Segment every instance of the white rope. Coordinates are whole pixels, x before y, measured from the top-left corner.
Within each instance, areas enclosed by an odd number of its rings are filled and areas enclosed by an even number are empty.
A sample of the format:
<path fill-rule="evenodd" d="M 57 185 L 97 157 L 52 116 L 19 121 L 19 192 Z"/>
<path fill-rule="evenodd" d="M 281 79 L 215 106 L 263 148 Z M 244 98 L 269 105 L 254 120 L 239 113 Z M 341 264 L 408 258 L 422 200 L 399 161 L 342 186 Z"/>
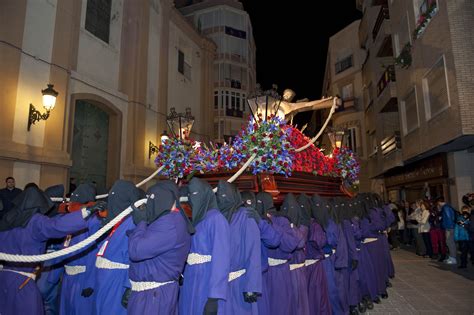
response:
<path fill-rule="evenodd" d="M 39 262 L 49 260 L 63 256 L 68 255 L 78 250 L 88 246 L 97 240 L 116 224 L 121 220 L 132 212 L 133 212 L 133 208 L 130 206 L 119 214 L 112 220 L 98 231 L 84 240 L 70 247 L 60 250 L 45 254 L 39 255 L 24 255 L 12 254 L 0 253 L 0 260 L 14 262 Z M 146 203 L 147 199 L 142 199 L 135 202 L 134 205 L 136 208 Z"/>
<path fill-rule="evenodd" d="M 295 152 L 300 152 L 306 149 L 318 139 L 321 135 L 327 126 L 327 125 L 332 117 L 337 107 L 337 102 L 338 98 L 336 96 L 333 100 L 333 104 L 330 110 L 330 112 L 324 124 L 318 134 L 313 138 L 312 138 L 310 142 L 309 142 L 303 146 L 295 150 Z"/>

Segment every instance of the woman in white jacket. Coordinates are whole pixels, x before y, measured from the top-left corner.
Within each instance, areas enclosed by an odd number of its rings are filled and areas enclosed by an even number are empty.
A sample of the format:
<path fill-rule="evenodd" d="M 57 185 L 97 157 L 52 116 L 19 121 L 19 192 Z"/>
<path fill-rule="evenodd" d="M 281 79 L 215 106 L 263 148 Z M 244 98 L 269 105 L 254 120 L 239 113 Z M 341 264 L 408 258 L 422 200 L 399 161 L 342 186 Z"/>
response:
<path fill-rule="evenodd" d="M 432 246 L 429 232 L 430 230 L 429 216 L 430 216 L 429 208 L 429 204 L 427 202 L 423 201 L 420 203 L 420 207 L 421 211 L 418 214 L 416 219 L 418 222 L 418 232 L 422 237 L 426 250 L 426 255 L 423 256 L 432 258 L 433 254 L 432 250 Z"/>

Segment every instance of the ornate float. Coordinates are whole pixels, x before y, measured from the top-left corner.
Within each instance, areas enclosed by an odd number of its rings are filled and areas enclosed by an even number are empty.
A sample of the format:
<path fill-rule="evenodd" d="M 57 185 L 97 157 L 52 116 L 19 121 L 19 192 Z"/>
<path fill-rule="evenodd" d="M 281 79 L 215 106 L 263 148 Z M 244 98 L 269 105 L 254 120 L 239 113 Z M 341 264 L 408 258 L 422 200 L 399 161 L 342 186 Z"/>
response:
<path fill-rule="evenodd" d="M 197 142 L 182 136 L 188 134 L 191 128 L 181 124 L 169 124 L 175 137 L 165 139 L 159 149 L 155 162 L 157 166 L 163 166 L 160 175 L 185 182 L 194 176 L 206 179 L 212 186 L 222 179 L 235 182 L 240 189 L 257 192 L 266 191 L 272 194 L 277 204 L 281 202 L 286 194 L 291 192 L 296 193 L 319 194 L 323 196 L 342 196 L 351 194 L 349 187 L 358 179 L 359 165 L 354 155 L 347 147 L 334 146 L 331 154 L 325 155 L 313 144 L 322 134 L 337 107 L 340 106 L 340 98 L 332 97 L 314 101 L 291 102 L 295 92 L 286 89 L 281 97 L 277 93 L 275 88 L 267 92 L 258 91 L 251 97 L 247 99 L 250 115 L 248 123 L 229 143 L 218 144 Z M 330 109 L 327 119 L 319 133 L 311 140 L 291 124 L 296 113 L 322 109 Z"/>

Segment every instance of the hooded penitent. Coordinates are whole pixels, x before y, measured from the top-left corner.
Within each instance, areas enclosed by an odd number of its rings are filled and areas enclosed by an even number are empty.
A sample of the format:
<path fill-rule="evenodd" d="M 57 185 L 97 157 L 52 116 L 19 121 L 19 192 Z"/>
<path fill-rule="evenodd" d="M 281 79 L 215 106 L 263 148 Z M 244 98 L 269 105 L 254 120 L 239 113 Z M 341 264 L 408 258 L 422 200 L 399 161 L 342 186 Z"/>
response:
<path fill-rule="evenodd" d="M 310 198 L 305 194 L 300 194 L 297 199 L 298 202 L 300 206 L 300 224 L 304 225 L 309 226 L 311 222 L 311 215 L 312 207 Z"/>
<path fill-rule="evenodd" d="M 85 204 L 89 202 L 95 201 L 96 191 L 95 187 L 91 184 L 81 184 L 71 193 L 70 200 L 72 202 L 83 204 Z"/>
<path fill-rule="evenodd" d="M 286 196 L 280 209 L 280 214 L 286 216 L 290 221 L 290 222 L 298 226 L 302 224 L 301 211 L 302 213 L 301 208 L 296 198 L 292 193 L 288 193 Z"/>
<path fill-rule="evenodd" d="M 117 180 L 114 184 L 109 192 L 107 206 L 108 210 L 107 215 L 103 221 L 103 224 L 107 224 L 109 222 L 124 210 L 130 206 L 140 198 L 140 191 L 132 182 L 123 180 Z"/>
<path fill-rule="evenodd" d="M 51 186 L 47 188 L 46 187 L 45 194 L 50 198 L 63 198 L 65 190 L 64 185 L 60 184 L 58 185 Z M 53 217 L 54 215 L 58 214 L 58 209 L 61 203 L 62 202 L 54 202 L 54 207 L 46 214 L 50 217 Z"/>
<path fill-rule="evenodd" d="M 313 206 L 312 213 L 313 217 L 316 221 L 318 223 L 323 227 L 327 227 L 330 217 L 329 211 L 330 211 L 327 199 L 315 194 L 312 198 L 312 202 Z"/>
<path fill-rule="evenodd" d="M 180 206 L 179 197 L 180 195 L 178 186 L 173 182 L 169 180 L 164 180 L 166 181 L 161 181 L 149 188 L 147 192 L 148 200 L 147 199 L 146 212 L 147 222 L 150 224 L 159 218 L 163 215 L 170 213 L 171 210 L 175 209 L 175 208 L 179 210 L 187 225 L 188 233 L 194 233 L 194 229 L 191 223 L 187 217 L 184 211 Z"/>
<path fill-rule="evenodd" d="M 188 191 L 188 202 L 192 208 L 192 223 L 194 227 L 205 218 L 206 214 L 209 209 L 217 209 L 217 203 L 215 194 L 212 190 L 211 186 L 205 181 L 198 178 L 192 178 L 187 187 Z"/>
<path fill-rule="evenodd" d="M 220 180 L 218 184 L 217 191 L 217 201 L 218 207 L 221 212 L 228 221 L 231 222 L 232 216 L 235 211 L 239 209 L 243 204 L 240 193 L 235 185 L 223 180 Z"/>
<path fill-rule="evenodd" d="M 273 202 L 273 198 L 270 193 L 264 192 L 259 192 L 256 196 L 256 209 L 259 214 L 262 218 L 266 218 L 267 217 L 267 213 L 272 213 L 276 212 L 276 210 Z"/>
<path fill-rule="evenodd" d="M 13 208 L 4 214 L 0 222 L 0 231 L 6 231 L 14 228 L 26 226 L 33 215 L 37 213 L 46 214 L 55 205 L 46 194 L 37 187 L 30 187 L 19 194 L 12 202 Z"/>

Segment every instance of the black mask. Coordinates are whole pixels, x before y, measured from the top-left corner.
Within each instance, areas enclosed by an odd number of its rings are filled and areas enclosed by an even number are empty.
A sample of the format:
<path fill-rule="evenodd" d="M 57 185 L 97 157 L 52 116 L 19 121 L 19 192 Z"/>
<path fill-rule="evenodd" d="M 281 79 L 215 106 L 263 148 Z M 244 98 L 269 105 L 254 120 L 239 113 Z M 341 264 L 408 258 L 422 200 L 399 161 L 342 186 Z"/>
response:
<path fill-rule="evenodd" d="M 227 218 L 228 222 L 231 222 L 232 216 L 235 211 L 239 209 L 243 204 L 240 193 L 235 185 L 223 180 L 219 180 L 218 184 L 217 193 L 217 202 L 219 209 L 223 215 Z"/>
<path fill-rule="evenodd" d="M 269 213 L 275 213 L 276 211 L 273 201 L 273 198 L 270 193 L 264 192 L 259 192 L 256 196 L 256 209 L 262 218 L 266 218 L 266 214 Z"/>
<path fill-rule="evenodd" d="M 313 217 L 316 221 L 318 223 L 323 227 L 327 227 L 330 218 L 329 213 L 330 208 L 329 207 L 327 199 L 315 194 L 312 198 L 312 203 L 313 207 L 312 210 L 312 215 Z"/>
<path fill-rule="evenodd" d="M 281 214 L 287 217 L 290 221 L 292 223 L 298 226 L 302 223 L 300 212 L 301 207 L 300 206 L 296 198 L 292 193 L 288 193 L 285 198 L 282 205 L 280 210 Z"/>
<path fill-rule="evenodd" d="M 241 193 L 241 195 L 243 202 L 244 207 L 252 209 L 256 209 L 256 196 L 254 192 L 249 191 L 245 191 Z"/>
<path fill-rule="evenodd" d="M 95 201 L 96 191 L 95 187 L 91 184 L 81 184 L 71 193 L 70 200 L 72 202 L 77 202 L 82 204 L 86 204 L 86 203 Z"/>
<path fill-rule="evenodd" d="M 205 181 L 199 178 L 193 177 L 186 188 L 187 188 L 188 202 L 192 208 L 192 223 L 194 227 L 205 218 L 208 210 L 213 209 L 218 209 L 216 197 L 210 185 Z"/>
<path fill-rule="evenodd" d="M 46 194 L 37 187 L 31 187 L 21 192 L 12 202 L 14 207 L 4 214 L 0 222 L 0 231 L 5 231 L 19 227 L 26 227 L 26 226 L 33 215 L 37 213 L 46 214 L 53 208 L 54 204 Z"/>
<path fill-rule="evenodd" d="M 132 182 L 123 180 L 117 180 L 114 184 L 109 192 L 108 196 L 107 207 L 108 208 L 107 217 L 103 220 L 103 224 L 106 224 L 115 218 L 117 215 L 130 206 L 140 198 L 140 192 L 136 186 Z"/>

